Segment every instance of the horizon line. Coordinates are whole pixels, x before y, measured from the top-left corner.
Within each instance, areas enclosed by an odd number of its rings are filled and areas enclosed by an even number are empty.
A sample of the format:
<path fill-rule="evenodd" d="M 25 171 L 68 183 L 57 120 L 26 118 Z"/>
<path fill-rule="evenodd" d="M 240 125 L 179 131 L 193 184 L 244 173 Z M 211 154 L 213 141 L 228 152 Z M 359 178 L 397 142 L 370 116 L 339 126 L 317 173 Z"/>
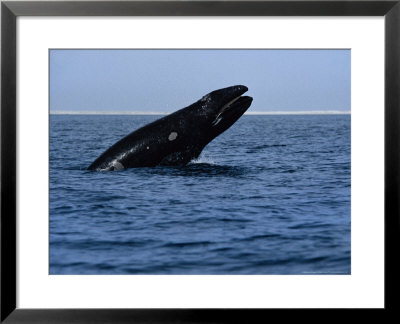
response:
<path fill-rule="evenodd" d="M 50 111 L 50 115 L 167 115 L 173 112 L 159 112 L 151 111 L 147 112 L 141 111 L 63 111 Z M 351 111 L 338 110 L 316 111 L 312 110 L 310 111 L 304 110 L 306 111 L 259 111 L 245 112 L 244 115 L 350 115 Z"/>

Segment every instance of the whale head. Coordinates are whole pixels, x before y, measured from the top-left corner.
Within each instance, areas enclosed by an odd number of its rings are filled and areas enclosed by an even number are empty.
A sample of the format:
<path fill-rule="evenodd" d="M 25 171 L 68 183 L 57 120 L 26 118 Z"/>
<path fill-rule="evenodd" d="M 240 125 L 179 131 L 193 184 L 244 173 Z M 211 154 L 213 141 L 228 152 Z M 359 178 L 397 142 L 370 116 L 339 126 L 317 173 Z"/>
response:
<path fill-rule="evenodd" d="M 245 86 L 241 85 L 237 85 L 213 91 L 201 98 L 197 104 L 197 114 L 199 119 L 203 119 L 203 122 L 208 129 L 209 134 L 212 139 L 216 137 L 233 125 L 246 111 L 251 105 L 253 98 L 248 96 L 242 96 L 249 89 Z"/>

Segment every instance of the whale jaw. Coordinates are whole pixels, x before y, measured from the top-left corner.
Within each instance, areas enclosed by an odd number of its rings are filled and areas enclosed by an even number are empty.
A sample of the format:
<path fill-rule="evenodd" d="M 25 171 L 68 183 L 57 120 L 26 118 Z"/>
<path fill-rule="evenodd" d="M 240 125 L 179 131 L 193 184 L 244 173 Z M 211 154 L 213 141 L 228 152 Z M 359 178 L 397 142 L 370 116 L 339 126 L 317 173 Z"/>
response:
<path fill-rule="evenodd" d="M 253 98 L 248 96 L 241 96 L 236 98 L 227 104 L 223 106 L 221 110 L 216 117 L 212 123 L 212 126 L 217 126 L 220 122 L 224 121 L 229 123 L 230 119 L 232 122 L 229 124 L 231 125 L 239 118 L 245 113 L 250 106 L 252 102 Z"/>
<path fill-rule="evenodd" d="M 252 102 L 253 98 L 248 96 L 241 96 L 249 90 L 246 86 L 239 85 L 217 90 L 209 94 L 218 104 L 211 123 L 215 137 L 217 136 L 234 124 L 247 110 L 250 106 Z"/>

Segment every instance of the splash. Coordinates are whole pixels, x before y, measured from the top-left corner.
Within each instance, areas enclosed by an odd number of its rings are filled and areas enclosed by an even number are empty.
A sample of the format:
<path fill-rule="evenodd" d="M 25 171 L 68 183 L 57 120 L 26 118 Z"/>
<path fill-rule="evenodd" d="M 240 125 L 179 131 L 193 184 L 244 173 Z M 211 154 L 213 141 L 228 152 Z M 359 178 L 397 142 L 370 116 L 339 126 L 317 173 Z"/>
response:
<path fill-rule="evenodd" d="M 190 164 L 207 164 L 214 165 L 216 164 L 212 158 L 208 156 L 202 155 L 199 156 L 199 157 L 190 161 Z"/>

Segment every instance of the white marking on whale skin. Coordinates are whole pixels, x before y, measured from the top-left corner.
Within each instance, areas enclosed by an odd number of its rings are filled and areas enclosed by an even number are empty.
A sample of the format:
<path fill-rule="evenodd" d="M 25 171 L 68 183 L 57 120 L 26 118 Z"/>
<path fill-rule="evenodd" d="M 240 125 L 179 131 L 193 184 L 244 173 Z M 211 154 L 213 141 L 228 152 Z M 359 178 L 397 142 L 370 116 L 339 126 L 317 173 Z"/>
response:
<path fill-rule="evenodd" d="M 115 160 L 116 161 L 125 159 L 127 156 L 135 152 L 136 150 L 137 152 L 137 147 L 133 147 L 133 148 L 127 151 L 123 152 L 116 157 Z"/>
<path fill-rule="evenodd" d="M 118 170 L 116 171 L 123 170 L 124 168 L 124 166 L 122 165 L 123 164 L 117 161 L 114 161 L 112 164 L 112 165 L 114 168 L 114 170 Z"/>
<path fill-rule="evenodd" d="M 171 132 L 168 138 L 170 142 L 171 141 L 172 141 L 176 139 L 178 135 L 179 134 L 175 132 Z"/>
<path fill-rule="evenodd" d="M 147 146 L 146 149 L 149 150 L 149 146 Z"/>

